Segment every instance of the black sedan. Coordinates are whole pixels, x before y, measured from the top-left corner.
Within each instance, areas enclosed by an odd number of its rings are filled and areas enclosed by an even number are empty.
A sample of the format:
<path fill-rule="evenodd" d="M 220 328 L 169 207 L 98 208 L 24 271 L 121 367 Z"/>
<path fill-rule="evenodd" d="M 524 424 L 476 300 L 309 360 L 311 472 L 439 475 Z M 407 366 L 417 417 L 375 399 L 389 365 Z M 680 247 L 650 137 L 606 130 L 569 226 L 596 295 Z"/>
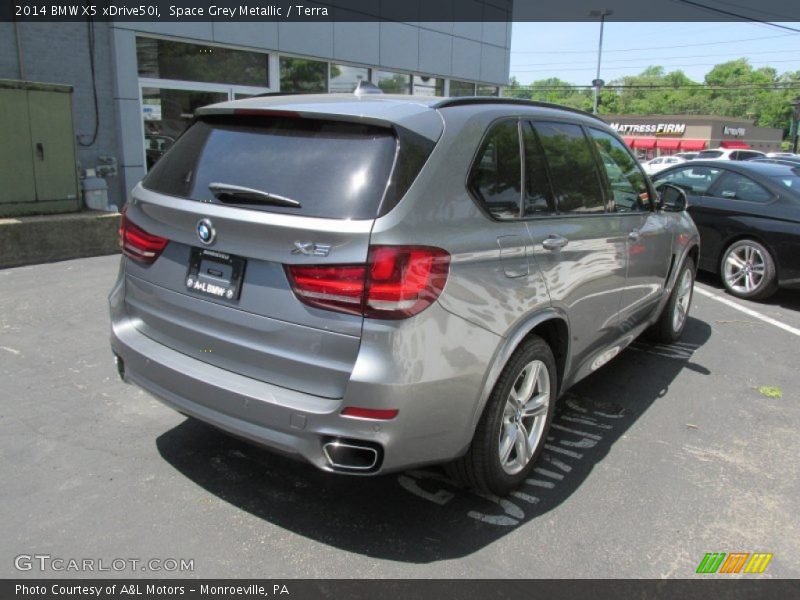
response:
<path fill-rule="evenodd" d="M 748 299 L 765 299 L 781 287 L 800 288 L 800 168 L 791 165 L 748 161 L 694 161 L 664 170 L 654 177 L 655 186 L 671 182 L 687 191 L 689 210 L 701 235 L 700 269 L 720 274 L 725 288 L 735 296 Z"/>

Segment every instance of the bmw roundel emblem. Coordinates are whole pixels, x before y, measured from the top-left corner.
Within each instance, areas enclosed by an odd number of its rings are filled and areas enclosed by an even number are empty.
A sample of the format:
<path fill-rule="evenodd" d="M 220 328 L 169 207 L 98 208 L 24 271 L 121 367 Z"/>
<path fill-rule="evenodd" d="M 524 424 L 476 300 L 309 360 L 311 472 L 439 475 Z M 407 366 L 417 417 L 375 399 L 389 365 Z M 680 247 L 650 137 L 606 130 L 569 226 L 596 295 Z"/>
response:
<path fill-rule="evenodd" d="M 214 240 L 216 236 L 216 232 L 210 219 L 204 218 L 197 223 L 196 232 L 199 239 L 203 244 L 211 244 Z"/>

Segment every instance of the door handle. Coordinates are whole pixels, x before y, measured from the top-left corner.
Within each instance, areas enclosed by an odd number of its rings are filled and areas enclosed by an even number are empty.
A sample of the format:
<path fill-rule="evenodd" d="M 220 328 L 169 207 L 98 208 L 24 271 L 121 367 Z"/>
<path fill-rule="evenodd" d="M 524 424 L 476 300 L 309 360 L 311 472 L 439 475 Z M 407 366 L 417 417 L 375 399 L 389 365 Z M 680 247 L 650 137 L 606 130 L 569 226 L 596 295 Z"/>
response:
<path fill-rule="evenodd" d="M 639 230 L 637 229 L 633 229 L 628 235 L 629 240 L 636 242 L 637 241 L 641 238 L 641 234 Z"/>
<path fill-rule="evenodd" d="M 43 143 L 39 142 L 37 143 L 36 144 L 36 152 L 39 159 L 40 160 L 44 160 L 44 150 Z"/>
<path fill-rule="evenodd" d="M 569 240 L 564 237 L 559 235 L 551 234 L 546 238 L 542 241 L 542 245 L 545 249 L 553 251 L 558 250 L 564 247 L 568 244 Z"/>

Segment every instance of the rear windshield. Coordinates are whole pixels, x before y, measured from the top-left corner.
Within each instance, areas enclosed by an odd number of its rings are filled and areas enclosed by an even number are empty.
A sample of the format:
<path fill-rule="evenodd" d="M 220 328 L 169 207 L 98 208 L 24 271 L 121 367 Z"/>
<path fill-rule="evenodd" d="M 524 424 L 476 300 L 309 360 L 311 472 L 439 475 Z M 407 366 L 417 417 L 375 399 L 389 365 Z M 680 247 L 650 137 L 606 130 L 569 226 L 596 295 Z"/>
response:
<path fill-rule="evenodd" d="M 224 184 L 248 188 L 300 202 L 300 207 L 282 206 L 274 203 L 242 202 L 240 206 L 256 210 L 325 218 L 358 219 L 375 218 L 392 171 L 397 145 L 393 132 L 389 129 L 362 124 L 306 119 L 263 117 L 211 117 L 194 123 L 153 167 L 142 182 L 145 188 L 157 192 L 212 203 L 221 203 L 211 192 L 209 184 Z M 225 205 L 238 205 L 235 199 L 227 198 Z"/>
<path fill-rule="evenodd" d="M 800 191 L 800 174 L 789 174 L 781 176 L 776 176 L 772 177 L 773 181 L 779 182 L 779 183 L 788 188 L 793 190 Z M 798 171 L 799 169 L 791 169 L 794 171 Z"/>
<path fill-rule="evenodd" d="M 719 157 L 723 155 L 723 151 L 716 151 L 710 150 L 708 151 L 702 151 L 698 154 L 696 158 L 700 159 L 707 158 L 715 158 Z"/>

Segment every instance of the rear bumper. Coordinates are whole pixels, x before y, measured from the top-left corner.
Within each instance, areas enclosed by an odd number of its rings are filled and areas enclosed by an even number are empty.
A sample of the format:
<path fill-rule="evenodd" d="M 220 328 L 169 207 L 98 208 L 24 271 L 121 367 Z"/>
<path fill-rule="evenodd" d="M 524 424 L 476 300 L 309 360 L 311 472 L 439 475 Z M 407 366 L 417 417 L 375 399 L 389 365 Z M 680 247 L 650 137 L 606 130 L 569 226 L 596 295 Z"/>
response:
<path fill-rule="evenodd" d="M 359 441 L 378 449 L 379 463 L 370 473 L 382 473 L 418 465 L 447 461 L 462 453 L 472 438 L 472 424 L 485 374 L 501 338 L 473 326 L 435 304 L 418 316 L 412 328 L 396 324 L 366 324 L 360 351 L 343 399 L 324 398 L 276 386 L 216 367 L 171 349 L 142 334 L 124 310 L 124 284 L 120 281 L 110 295 L 113 352 L 124 362 L 124 379 L 135 383 L 172 408 L 261 445 L 298 456 L 324 470 L 335 471 L 322 447 L 332 440 Z M 399 415 L 388 422 L 343 416 L 339 413 L 345 406 L 399 409 Z"/>

